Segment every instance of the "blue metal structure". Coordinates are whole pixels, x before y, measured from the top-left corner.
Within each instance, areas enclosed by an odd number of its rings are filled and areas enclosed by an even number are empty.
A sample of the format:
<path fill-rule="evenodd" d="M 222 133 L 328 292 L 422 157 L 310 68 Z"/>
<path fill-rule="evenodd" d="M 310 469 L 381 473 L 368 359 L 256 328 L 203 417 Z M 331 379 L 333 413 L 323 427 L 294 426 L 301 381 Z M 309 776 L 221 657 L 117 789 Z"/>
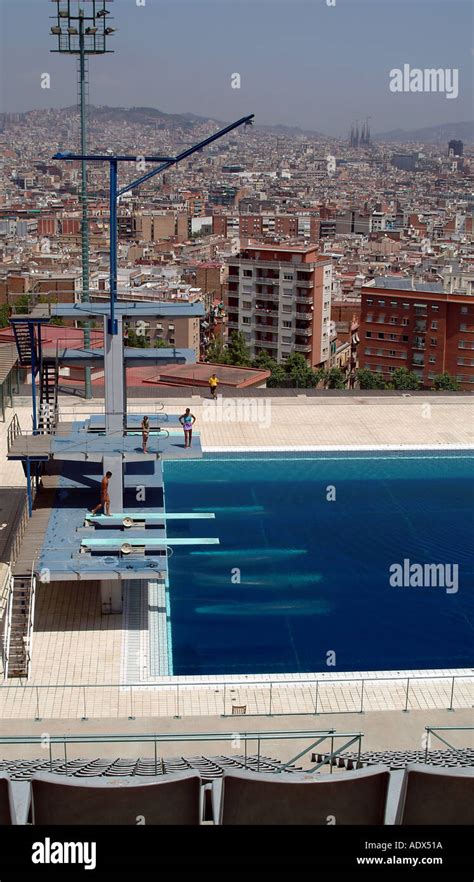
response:
<path fill-rule="evenodd" d="M 24 315 L 17 315 L 10 318 L 11 323 L 19 355 L 20 366 L 31 366 L 32 382 L 32 411 L 33 433 L 36 434 L 38 430 L 38 419 L 36 385 L 36 377 L 41 371 L 43 359 L 41 329 L 43 324 L 50 320 Z"/>
<path fill-rule="evenodd" d="M 126 155 L 98 154 L 77 154 L 70 152 L 58 152 L 52 158 L 58 160 L 89 162 L 109 161 L 109 194 L 110 226 L 109 230 L 110 260 L 109 282 L 110 290 L 110 316 L 108 322 L 108 333 L 115 336 L 118 332 L 118 324 L 115 318 L 115 302 L 117 298 L 117 203 L 118 197 L 136 188 L 149 179 L 175 165 L 219 139 L 231 131 L 243 125 L 251 125 L 254 114 L 242 117 L 202 141 L 183 151 L 175 157 L 141 157 Z M 159 167 L 150 171 L 144 175 L 118 190 L 118 162 L 136 162 L 138 158 L 151 162 L 160 162 Z"/>
<path fill-rule="evenodd" d="M 239 126 L 252 123 L 253 114 L 238 120 L 174 157 L 160 156 L 137 157 L 126 155 L 57 153 L 54 158 L 61 161 L 109 162 L 110 234 L 110 303 L 56 304 L 48 309 L 39 305 L 28 315 L 11 318 L 21 364 L 31 364 L 32 381 L 33 435 L 18 434 L 9 446 L 8 459 L 22 461 L 27 479 L 28 511 L 33 516 L 32 477 L 38 479 L 41 469 L 46 477 L 57 476 L 58 495 L 55 499 L 40 548 L 26 549 L 18 565 L 22 572 L 47 570 L 52 580 L 98 579 L 108 584 L 111 579 L 145 579 L 153 574 L 167 585 L 167 565 L 168 545 L 184 541 L 202 544 L 216 544 L 218 539 L 207 536 L 181 538 L 168 535 L 164 488 L 163 461 L 170 459 L 193 459 L 202 457 L 199 432 L 195 433 L 192 449 L 184 446 L 181 426 L 176 417 L 159 412 L 150 425 L 149 446 L 146 452 L 142 449 L 140 424 L 135 416 L 127 413 L 125 371 L 128 363 L 185 362 L 195 360 L 192 350 L 135 351 L 123 346 L 123 320 L 164 315 L 199 317 L 204 313 L 201 302 L 177 306 L 173 303 L 122 301 L 117 300 L 117 205 L 119 196 L 187 158 Z M 55 430 L 37 419 L 36 377 L 51 357 L 42 341 L 41 328 L 53 317 L 81 320 L 101 317 L 104 323 L 104 349 L 57 350 L 55 364 L 91 364 L 103 358 L 105 377 L 105 410 L 102 420 L 90 419 L 58 424 Z M 113 517 L 100 521 L 83 514 L 97 497 L 90 492 L 108 470 L 111 474 L 109 489 Z M 118 185 L 118 166 L 120 162 L 134 162 L 138 159 L 159 164 L 158 166 L 120 189 Z M 131 530 L 127 520 L 137 502 L 137 487 L 147 488 Z M 192 520 L 195 513 L 187 513 L 181 518 Z M 59 471 L 49 463 L 61 462 Z M 103 548 L 110 549 L 106 555 L 100 554 Z M 62 502 L 66 495 L 69 499 L 67 506 Z"/>

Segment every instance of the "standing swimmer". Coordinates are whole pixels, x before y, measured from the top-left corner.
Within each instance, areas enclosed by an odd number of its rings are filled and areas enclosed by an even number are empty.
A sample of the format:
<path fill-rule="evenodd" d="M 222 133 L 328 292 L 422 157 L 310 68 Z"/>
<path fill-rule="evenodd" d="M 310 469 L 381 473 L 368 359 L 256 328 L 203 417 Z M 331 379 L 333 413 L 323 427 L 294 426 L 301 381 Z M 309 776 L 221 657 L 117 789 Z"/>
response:
<path fill-rule="evenodd" d="M 107 471 L 101 482 L 101 490 L 100 503 L 96 507 L 91 510 L 94 515 L 102 507 L 105 515 L 110 516 L 110 499 L 108 489 L 109 482 L 112 475 L 112 471 Z"/>
<path fill-rule="evenodd" d="M 143 452 L 147 454 L 147 446 L 150 430 L 150 425 L 148 416 L 144 416 L 141 424 Z"/>
<path fill-rule="evenodd" d="M 190 412 L 190 408 L 186 408 L 185 413 L 178 418 L 183 427 L 184 432 L 185 446 L 185 450 L 187 447 L 191 448 L 193 426 L 197 418 Z"/>

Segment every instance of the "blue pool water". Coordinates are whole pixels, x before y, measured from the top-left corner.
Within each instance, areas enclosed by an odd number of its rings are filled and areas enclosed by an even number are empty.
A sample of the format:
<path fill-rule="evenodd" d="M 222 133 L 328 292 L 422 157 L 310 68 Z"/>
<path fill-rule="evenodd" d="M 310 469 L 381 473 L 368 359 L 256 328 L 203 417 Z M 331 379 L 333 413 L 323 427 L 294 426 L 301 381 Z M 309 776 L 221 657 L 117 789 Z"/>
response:
<path fill-rule="evenodd" d="M 165 463 L 166 501 L 168 511 L 216 511 L 216 520 L 169 522 L 170 534 L 219 536 L 221 546 L 176 548 L 170 563 L 171 626 L 174 674 L 239 674 L 418 669 L 468 667 L 474 664 L 474 576 L 472 555 L 474 458 L 464 453 L 342 453 L 277 456 L 208 456 L 197 462 Z M 458 591 L 449 593 L 442 587 L 391 587 L 389 567 L 406 559 L 412 563 L 459 564 Z M 329 651 L 336 652 L 336 665 L 328 668 L 325 662 Z M 327 500 L 328 488 L 335 487 L 336 501 Z"/>

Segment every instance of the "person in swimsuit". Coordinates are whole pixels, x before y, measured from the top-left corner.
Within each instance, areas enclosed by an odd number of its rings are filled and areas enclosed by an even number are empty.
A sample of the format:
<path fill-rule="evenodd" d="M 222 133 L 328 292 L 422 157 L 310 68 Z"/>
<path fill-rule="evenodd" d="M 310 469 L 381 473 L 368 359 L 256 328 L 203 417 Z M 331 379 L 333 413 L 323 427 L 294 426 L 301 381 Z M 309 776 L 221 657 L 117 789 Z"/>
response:
<path fill-rule="evenodd" d="M 143 452 L 146 453 L 147 451 L 147 446 L 150 430 L 150 425 L 148 416 L 144 416 L 141 424 L 142 436 L 142 440 Z"/>
<path fill-rule="evenodd" d="M 190 408 L 187 408 L 184 414 L 179 417 L 179 420 L 183 427 L 184 433 L 185 444 L 185 448 L 191 447 L 193 426 L 197 418 L 190 412 Z"/>
<path fill-rule="evenodd" d="M 110 499 L 108 489 L 109 481 L 112 476 L 112 472 L 108 471 L 101 481 L 101 492 L 100 503 L 96 507 L 91 510 L 93 515 L 97 512 L 100 508 L 103 508 L 105 515 L 110 516 Z"/>

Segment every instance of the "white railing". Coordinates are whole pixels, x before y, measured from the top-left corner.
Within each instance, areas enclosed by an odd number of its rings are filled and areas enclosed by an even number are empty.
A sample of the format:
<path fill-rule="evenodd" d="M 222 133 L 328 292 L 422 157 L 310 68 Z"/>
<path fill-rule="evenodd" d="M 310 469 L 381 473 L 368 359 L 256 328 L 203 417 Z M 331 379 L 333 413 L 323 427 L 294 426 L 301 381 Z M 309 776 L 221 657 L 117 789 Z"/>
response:
<path fill-rule="evenodd" d="M 277 677 L 268 680 L 248 678 L 198 680 L 190 682 L 177 677 L 164 678 L 162 683 L 137 683 L 0 685 L 0 717 L 32 719 L 53 718 L 61 714 L 73 719 L 96 719 L 107 717 L 137 719 L 146 717 L 223 716 L 270 716 L 359 714 L 380 708 L 379 700 L 383 698 L 386 709 L 404 711 L 426 709 L 425 692 L 427 681 L 436 689 L 436 698 L 431 705 L 451 711 L 472 706 L 474 674 L 427 674 L 374 677 L 309 678 Z M 198 708 L 200 693 L 203 698 L 202 710 Z"/>
<path fill-rule="evenodd" d="M 28 614 L 27 633 L 25 640 L 25 651 L 27 667 L 26 674 L 26 679 L 29 679 L 31 671 L 31 667 L 34 623 L 34 615 L 36 591 L 36 577 L 34 573 L 34 562 L 33 562 L 30 581 L 29 604 Z"/>
<path fill-rule="evenodd" d="M 10 565 L 8 566 L 6 579 L 9 583 L 5 613 L 5 617 L 3 643 L 3 659 L 4 679 L 8 679 L 9 647 L 11 629 L 13 602 L 13 578 Z"/>
<path fill-rule="evenodd" d="M 84 420 L 92 416 L 105 416 L 105 412 L 103 403 L 88 401 L 84 401 L 77 404 L 57 405 L 57 422 L 69 422 L 77 419 Z M 145 411 L 149 415 L 164 415 L 164 402 L 154 401 L 150 399 L 144 399 L 142 403 L 135 405 L 127 404 L 127 414 L 132 415 L 143 415 Z"/>

